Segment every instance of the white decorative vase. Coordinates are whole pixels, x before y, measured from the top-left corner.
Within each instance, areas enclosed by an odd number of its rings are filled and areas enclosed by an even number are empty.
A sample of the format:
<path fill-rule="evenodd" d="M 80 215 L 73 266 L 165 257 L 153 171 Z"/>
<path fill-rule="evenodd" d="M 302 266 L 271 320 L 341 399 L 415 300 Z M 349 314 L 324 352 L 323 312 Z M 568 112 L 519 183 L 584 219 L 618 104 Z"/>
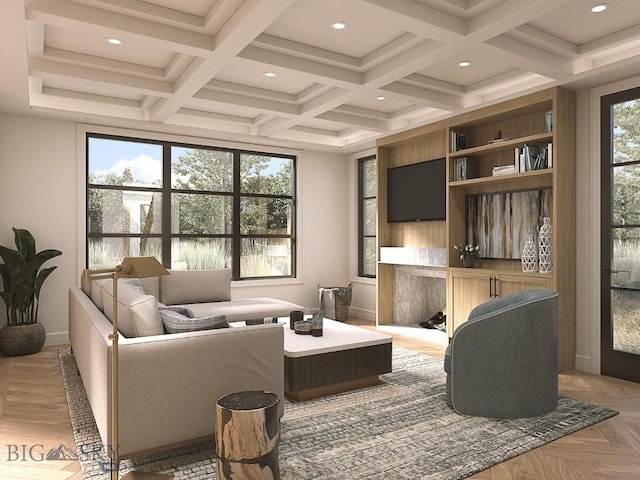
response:
<path fill-rule="evenodd" d="M 542 226 L 539 233 L 539 273 L 552 273 L 553 269 L 552 235 L 551 219 L 548 217 L 544 217 Z"/>
<path fill-rule="evenodd" d="M 524 243 L 521 254 L 522 272 L 536 272 L 538 269 L 538 262 L 536 246 L 532 234 L 527 234 L 525 243 Z"/>

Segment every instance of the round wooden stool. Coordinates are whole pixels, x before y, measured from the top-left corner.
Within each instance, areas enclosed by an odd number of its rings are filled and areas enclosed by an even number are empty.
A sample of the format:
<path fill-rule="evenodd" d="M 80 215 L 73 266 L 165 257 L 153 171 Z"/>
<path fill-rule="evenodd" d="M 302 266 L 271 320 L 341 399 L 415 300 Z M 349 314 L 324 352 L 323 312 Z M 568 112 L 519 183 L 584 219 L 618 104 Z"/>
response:
<path fill-rule="evenodd" d="M 280 480 L 279 470 L 278 447 L 280 432 L 280 423 L 278 407 L 280 399 L 276 393 L 260 391 L 244 391 L 226 395 L 218 400 L 216 406 L 217 429 L 216 430 L 217 480 Z"/>

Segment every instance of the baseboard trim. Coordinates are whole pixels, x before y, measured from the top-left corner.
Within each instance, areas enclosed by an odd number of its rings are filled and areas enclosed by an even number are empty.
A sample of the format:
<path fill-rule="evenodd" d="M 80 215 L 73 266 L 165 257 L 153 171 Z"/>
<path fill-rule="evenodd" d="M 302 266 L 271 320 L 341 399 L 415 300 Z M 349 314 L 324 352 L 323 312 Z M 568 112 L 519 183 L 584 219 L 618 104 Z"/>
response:
<path fill-rule="evenodd" d="M 598 372 L 593 372 L 591 368 L 591 357 L 584 355 L 576 355 L 575 360 L 575 366 L 576 370 L 589 373 L 600 373 Z"/>
<path fill-rule="evenodd" d="M 361 318 L 367 320 L 375 321 L 376 318 L 375 311 L 373 311 L 356 307 L 350 306 L 349 309 L 349 315 L 354 317 Z"/>
<path fill-rule="evenodd" d="M 49 346 L 68 345 L 70 342 L 68 332 L 61 332 L 57 333 L 49 333 L 46 335 L 45 346 Z"/>

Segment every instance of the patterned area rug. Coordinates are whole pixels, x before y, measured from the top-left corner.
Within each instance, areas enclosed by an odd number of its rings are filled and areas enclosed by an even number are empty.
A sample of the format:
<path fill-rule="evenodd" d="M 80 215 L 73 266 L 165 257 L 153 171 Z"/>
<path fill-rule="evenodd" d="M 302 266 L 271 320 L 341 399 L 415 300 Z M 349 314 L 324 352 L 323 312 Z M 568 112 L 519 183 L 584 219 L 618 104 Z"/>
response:
<path fill-rule="evenodd" d="M 382 376 L 383 383 L 377 386 L 309 401 L 292 403 L 286 400 L 279 450 L 281 477 L 289 480 L 325 479 L 403 479 L 446 480 L 461 479 L 558 438 L 615 415 L 615 411 L 588 404 L 568 397 L 560 397 L 557 411 L 532 419 L 500 420 L 458 415 L 447 407 L 445 401 L 445 378 L 441 360 L 394 347 L 393 372 Z M 67 351 L 61 350 L 60 357 L 77 449 L 85 480 L 108 480 L 108 475 L 102 471 L 100 459 L 101 443 L 73 356 Z M 133 470 L 175 474 L 177 479 L 215 479 L 215 450 L 211 441 L 122 462 L 121 474 Z"/>

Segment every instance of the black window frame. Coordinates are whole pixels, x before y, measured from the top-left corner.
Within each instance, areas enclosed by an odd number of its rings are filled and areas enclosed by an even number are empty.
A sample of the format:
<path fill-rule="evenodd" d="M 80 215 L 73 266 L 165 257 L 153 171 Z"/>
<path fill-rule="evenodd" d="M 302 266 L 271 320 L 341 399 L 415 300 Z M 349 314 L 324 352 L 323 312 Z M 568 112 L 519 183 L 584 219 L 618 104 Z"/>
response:
<path fill-rule="evenodd" d="M 364 176 L 365 167 L 370 161 L 377 162 L 377 155 L 372 155 L 358 159 L 358 277 L 376 279 L 376 273 L 371 274 L 365 272 L 365 260 L 366 254 L 365 239 L 370 238 L 377 239 L 377 232 L 373 235 L 365 235 L 364 228 L 364 203 L 368 200 L 377 199 L 377 177 L 376 180 L 376 195 L 372 196 L 365 196 L 365 174 Z"/>
<path fill-rule="evenodd" d="M 167 268 L 171 268 L 171 243 L 174 238 L 223 238 L 231 240 L 231 274 L 232 281 L 251 280 L 271 280 L 297 278 L 297 167 L 298 159 L 296 155 L 274 153 L 266 151 L 236 149 L 232 148 L 181 142 L 143 138 L 93 132 L 85 132 L 85 164 L 86 168 L 85 189 L 86 222 L 85 227 L 85 268 L 89 268 L 90 238 L 160 238 L 162 247 L 162 263 Z M 161 188 L 93 184 L 89 184 L 89 140 L 95 138 L 158 145 L 162 147 L 163 179 Z M 89 193 L 91 188 L 98 188 L 107 190 L 153 192 L 161 193 L 162 201 L 162 225 L 160 233 L 90 233 Z M 233 161 L 233 183 L 231 192 L 173 189 L 171 182 L 171 151 L 172 147 L 212 150 L 231 153 Z M 181 193 L 228 196 L 232 196 L 232 234 L 191 234 L 171 233 L 171 195 L 175 193 Z M 242 155 L 257 155 L 292 160 L 291 185 L 291 195 L 252 193 L 241 192 L 240 164 Z M 278 275 L 243 277 L 240 270 L 242 240 L 249 238 L 285 238 L 291 241 L 291 275 Z M 291 201 L 291 234 L 241 234 L 240 206 L 242 197 L 265 198 L 283 198 Z"/>

